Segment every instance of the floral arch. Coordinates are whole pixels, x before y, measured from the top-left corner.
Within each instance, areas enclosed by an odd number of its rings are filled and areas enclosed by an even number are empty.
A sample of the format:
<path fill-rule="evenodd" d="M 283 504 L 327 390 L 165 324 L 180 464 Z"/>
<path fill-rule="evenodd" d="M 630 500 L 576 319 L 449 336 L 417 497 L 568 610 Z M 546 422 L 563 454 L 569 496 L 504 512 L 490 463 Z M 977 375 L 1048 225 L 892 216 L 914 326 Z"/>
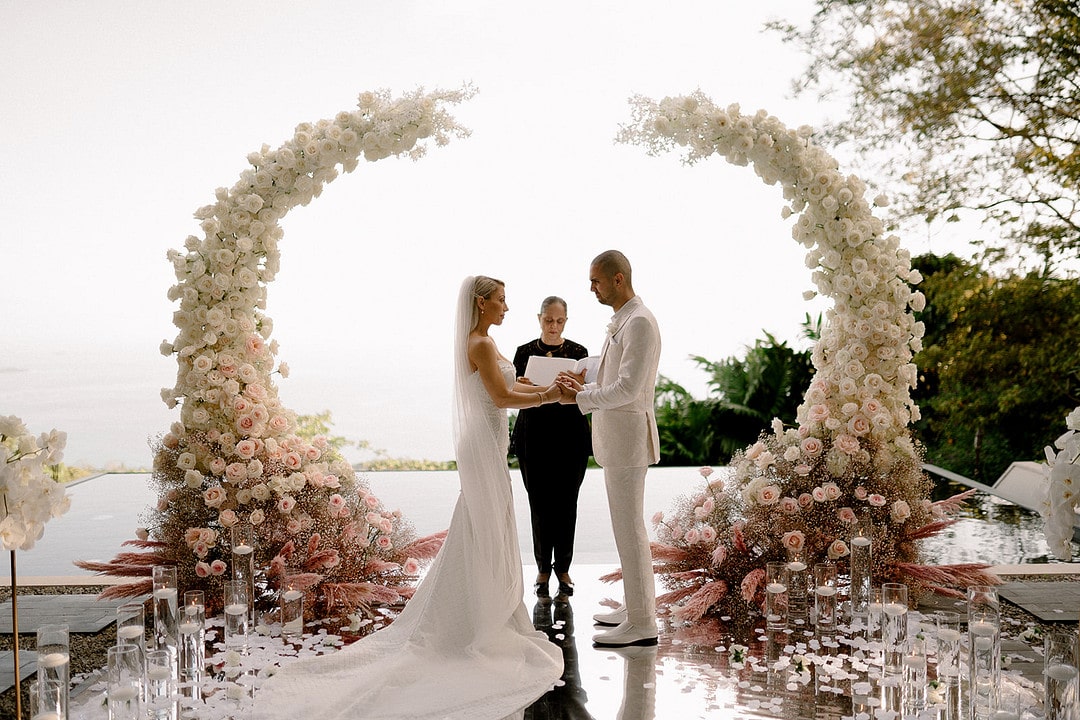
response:
<path fill-rule="evenodd" d="M 230 528 L 242 522 L 255 527 L 255 568 L 266 568 L 258 583 L 261 592 L 271 593 L 287 567 L 308 593 L 307 608 L 369 611 L 410 597 L 422 562 L 434 555 L 442 541 L 438 536 L 418 539 L 399 512 L 387 510 L 325 439 L 298 437 L 295 413 L 282 406 L 272 375 L 288 376 L 288 365 L 277 362 L 272 320 L 264 314 L 267 286 L 280 268 L 281 219 L 296 205 L 308 205 L 338 173 L 356 170 L 361 158 L 370 161 L 404 155 L 418 160 L 431 140 L 438 146 L 468 134 L 444 109 L 472 96 L 472 89 L 453 92 L 420 90 L 395 98 L 384 92 L 360 94 L 357 110 L 339 112 L 333 119 L 297 125 L 293 137 L 274 150 L 265 145 L 247 156 L 250 166 L 232 187 L 217 189 L 214 203 L 196 211 L 203 237 L 188 236 L 182 249 L 168 252 L 177 280 L 167 295 L 180 306 L 172 318 L 179 331 L 174 341 L 162 343 L 161 351 L 179 362 L 175 386 L 161 392 L 170 409 L 180 404 L 180 415 L 155 450 L 153 477 L 159 498 L 138 538 L 125 544 L 137 547 L 107 563 L 79 562 L 80 567 L 107 574 L 146 577 L 143 581 L 111 588 L 105 595 L 136 595 L 149 592 L 152 565 L 177 565 L 179 586 L 185 589 L 204 589 L 209 604 L 220 604 L 230 550 Z"/>
<path fill-rule="evenodd" d="M 816 374 L 798 410 L 796 428 L 775 421 L 771 432 L 732 459 L 733 473 L 726 481 L 704 468 L 706 485 L 667 514 L 654 517 L 659 542 L 653 547 L 656 568 L 670 591 L 659 599 L 680 619 L 693 620 L 763 599 L 765 562 L 784 559 L 790 551 L 802 552 L 810 563 L 847 557 L 853 528 L 861 522 L 872 533 L 874 580 L 906 582 L 916 592 L 935 591 L 958 595 L 957 587 L 995 580 L 982 565 L 927 566 L 921 563 L 917 541 L 944 529 L 962 497 L 931 503 L 930 482 L 921 470 L 921 453 L 910 435 L 909 424 L 920 416 L 910 394 L 918 374 L 911 358 L 920 349 L 924 328 L 912 313 L 924 309 L 925 296 L 910 287 L 922 280 L 896 236 L 887 234 L 864 196 L 867 188 L 856 176 L 840 174 L 837 161 L 813 142 L 810 127 L 790 129 L 764 111 L 745 116 L 736 104 L 721 109 L 700 92 L 656 102 L 639 96 L 632 101 L 633 122 L 620 131 L 619 141 L 643 145 L 651 155 L 685 147 L 684 161 L 691 164 L 717 153 L 739 167 L 749 165 L 767 185 L 781 185 L 786 203 L 782 216 L 798 215 L 791 235 L 807 249 L 806 259 L 817 293 L 833 299 L 821 336 L 811 355 Z"/>

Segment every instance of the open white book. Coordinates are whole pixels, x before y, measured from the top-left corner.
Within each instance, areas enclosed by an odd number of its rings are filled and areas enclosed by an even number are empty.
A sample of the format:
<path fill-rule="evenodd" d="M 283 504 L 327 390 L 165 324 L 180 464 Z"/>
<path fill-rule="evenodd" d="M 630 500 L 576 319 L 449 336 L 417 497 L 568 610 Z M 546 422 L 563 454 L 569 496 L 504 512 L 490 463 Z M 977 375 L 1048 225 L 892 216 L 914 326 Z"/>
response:
<path fill-rule="evenodd" d="M 534 384 L 540 386 L 548 386 L 554 381 L 559 372 L 567 371 L 576 374 L 585 373 L 585 382 L 595 382 L 596 376 L 596 370 L 599 363 L 599 356 L 592 356 L 578 360 L 530 355 L 526 368 L 525 377 Z"/>

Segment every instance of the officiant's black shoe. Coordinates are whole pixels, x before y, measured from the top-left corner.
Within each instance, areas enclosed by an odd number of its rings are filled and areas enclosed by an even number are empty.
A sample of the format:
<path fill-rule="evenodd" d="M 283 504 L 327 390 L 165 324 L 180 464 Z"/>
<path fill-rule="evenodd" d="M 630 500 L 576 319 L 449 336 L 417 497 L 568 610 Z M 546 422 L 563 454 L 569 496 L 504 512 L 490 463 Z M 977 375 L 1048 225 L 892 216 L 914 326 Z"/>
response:
<path fill-rule="evenodd" d="M 534 589 L 535 593 L 538 598 L 550 598 L 550 593 L 549 586 L 550 576 L 542 579 L 539 575 L 534 585 Z"/>
<path fill-rule="evenodd" d="M 574 585 L 568 574 L 563 573 L 558 582 L 558 592 L 560 596 L 568 597 L 574 595 Z"/>

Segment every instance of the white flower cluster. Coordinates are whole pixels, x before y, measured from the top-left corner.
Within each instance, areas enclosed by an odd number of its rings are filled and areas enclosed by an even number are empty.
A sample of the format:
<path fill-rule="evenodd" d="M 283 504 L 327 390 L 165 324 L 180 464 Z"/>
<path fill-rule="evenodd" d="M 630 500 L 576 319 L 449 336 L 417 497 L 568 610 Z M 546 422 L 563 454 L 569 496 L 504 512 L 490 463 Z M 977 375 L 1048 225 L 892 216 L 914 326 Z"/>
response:
<path fill-rule="evenodd" d="M 61 463 L 67 434 L 57 430 L 33 436 L 17 416 L 0 416 L 0 544 L 6 550 L 29 550 L 43 535 L 45 522 L 66 513 L 70 506 L 70 497 L 65 494 L 64 486 L 49 476 L 48 467 Z"/>
<path fill-rule="evenodd" d="M 839 174 L 837 161 L 810 140 L 812 132 L 807 126 L 793 131 L 763 111 L 744 116 L 736 104 L 721 109 L 700 93 L 656 102 L 643 98 L 634 99 L 634 124 L 622 130 L 619 140 L 643 144 L 654 154 L 675 145 L 686 146 L 686 162 L 692 163 L 716 153 L 737 165 L 750 165 L 767 184 L 781 184 L 787 204 L 783 217 L 800 213 L 791 233 L 808 249 L 806 262 L 819 293 L 834 299 L 820 339 L 812 354 L 816 375 L 798 411 L 798 430 L 775 430 L 787 461 L 799 459 L 806 472 L 820 460 L 821 451 L 832 475 L 841 476 L 852 461 L 865 463 L 871 460 L 862 440 L 872 440 L 886 462 L 915 457 L 907 426 L 920 417 L 910 395 L 918 374 L 911 357 L 920 349 L 924 329 L 911 313 L 925 308 L 925 296 L 909 287 L 922 280 L 896 236 L 885 236 L 883 225 L 864 198 L 866 188 L 858 178 Z M 740 479 L 763 470 L 772 456 L 748 457 Z M 888 204 L 881 196 L 874 204 Z"/>
<path fill-rule="evenodd" d="M 1041 513 L 1045 519 L 1044 532 L 1050 550 L 1057 558 L 1067 561 L 1072 559 L 1071 543 L 1074 525 L 1080 505 L 1080 431 L 1080 406 L 1069 414 L 1066 419 L 1067 432 L 1058 438 L 1054 444 L 1058 451 L 1050 446 L 1045 448 L 1048 465 L 1049 482 L 1046 496 L 1041 504 Z"/>

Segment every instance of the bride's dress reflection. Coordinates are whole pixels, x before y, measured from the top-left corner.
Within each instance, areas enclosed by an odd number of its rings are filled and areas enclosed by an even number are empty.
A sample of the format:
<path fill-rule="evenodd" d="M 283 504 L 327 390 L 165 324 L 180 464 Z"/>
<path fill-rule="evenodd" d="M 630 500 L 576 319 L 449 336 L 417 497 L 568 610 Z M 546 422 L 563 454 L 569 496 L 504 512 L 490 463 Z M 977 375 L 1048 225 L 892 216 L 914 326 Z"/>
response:
<path fill-rule="evenodd" d="M 564 669 L 561 679 L 563 683 L 546 693 L 524 711 L 524 720 L 594 720 L 585 707 L 587 695 L 581 684 L 577 650 L 574 634 L 573 612 L 569 602 L 560 596 L 553 601 L 547 598 L 536 603 L 533 612 L 534 628 L 547 634 L 551 642 L 559 646 L 563 651 Z"/>

